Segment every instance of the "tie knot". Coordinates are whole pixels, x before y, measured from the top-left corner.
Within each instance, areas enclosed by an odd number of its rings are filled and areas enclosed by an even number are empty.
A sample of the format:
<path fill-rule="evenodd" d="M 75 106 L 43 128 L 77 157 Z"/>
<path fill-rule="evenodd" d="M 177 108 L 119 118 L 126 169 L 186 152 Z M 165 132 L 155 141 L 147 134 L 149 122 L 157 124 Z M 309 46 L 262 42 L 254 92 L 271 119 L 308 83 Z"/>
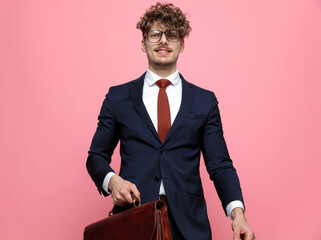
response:
<path fill-rule="evenodd" d="M 159 88 L 165 88 L 171 84 L 171 82 L 169 80 L 165 79 L 161 79 L 157 81 L 156 84 Z"/>

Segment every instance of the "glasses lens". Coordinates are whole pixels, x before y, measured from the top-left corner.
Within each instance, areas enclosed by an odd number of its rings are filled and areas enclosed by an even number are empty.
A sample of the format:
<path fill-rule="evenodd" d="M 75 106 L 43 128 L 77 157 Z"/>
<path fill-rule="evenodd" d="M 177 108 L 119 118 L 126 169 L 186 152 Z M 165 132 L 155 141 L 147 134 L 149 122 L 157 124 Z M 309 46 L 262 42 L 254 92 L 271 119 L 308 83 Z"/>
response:
<path fill-rule="evenodd" d="M 159 31 L 149 31 L 147 35 L 149 41 L 152 42 L 158 42 L 161 38 L 162 33 Z"/>
<path fill-rule="evenodd" d="M 168 40 L 168 41 L 173 42 L 177 42 L 179 39 L 179 33 L 175 31 L 169 31 L 169 33 L 168 31 L 166 35 Z"/>
<path fill-rule="evenodd" d="M 147 34 L 147 38 L 149 42 L 155 43 L 159 41 L 160 41 L 163 32 L 162 31 L 154 30 L 152 31 L 148 31 Z M 166 37 L 169 42 L 175 42 L 179 41 L 180 37 L 179 33 L 175 31 L 166 31 Z"/>

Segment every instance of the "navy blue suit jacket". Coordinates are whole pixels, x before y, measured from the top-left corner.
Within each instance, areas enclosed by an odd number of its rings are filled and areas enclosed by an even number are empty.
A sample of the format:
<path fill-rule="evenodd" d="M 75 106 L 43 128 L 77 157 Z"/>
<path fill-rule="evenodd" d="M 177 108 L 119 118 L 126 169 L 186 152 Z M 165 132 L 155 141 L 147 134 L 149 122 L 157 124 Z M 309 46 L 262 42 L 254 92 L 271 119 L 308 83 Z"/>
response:
<path fill-rule="evenodd" d="M 181 76 L 182 82 L 182 100 L 179 112 L 166 138 L 162 143 L 143 103 L 142 94 L 145 73 L 140 78 L 119 86 L 111 87 L 103 103 L 99 117 L 99 123 L 91 145 L 86 165 L 89 173 L 101 194 L 108 195 L 102 188 L 103 181 L 107 173 L 113 171 L 110 164 L 115 145 L 120 141 L 121 166 L 119 176 L 135 184 L 140 192 L 142 203 L 153 201 L 158 199 L 161 178 L 163 181 L 169 205 L 179 228 L 186 239 L 211 240 L 211 230 L 207 214 L 205 201 L 199 172 L 200 154 L 202 152 L 208 173 L 215 186 L 224 210 L 227 204 L 234 200 L 243 201 L 240 185 L 236 171 L 229 156 L 223 135 L 222 127 L 217 100 L 214 93 L 200 88 L 188 82 Z"/>

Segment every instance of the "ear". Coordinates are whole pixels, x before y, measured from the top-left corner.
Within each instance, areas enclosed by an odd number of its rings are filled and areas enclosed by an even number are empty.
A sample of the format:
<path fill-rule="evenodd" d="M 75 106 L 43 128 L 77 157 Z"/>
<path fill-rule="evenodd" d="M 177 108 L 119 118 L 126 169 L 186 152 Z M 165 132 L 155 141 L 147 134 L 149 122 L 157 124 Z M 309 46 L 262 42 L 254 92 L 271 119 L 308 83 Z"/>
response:
<path fill-rule="evenodd" d="M 180 44 L 181 43 L 180 49 L 180 53 L 183 52 L 185 44 L 184 40 L 185 39 L 181 40 Z"/>
<path fill-rule="evenodd" d="M 141 48 L 144 53 L 146 53 L 145 40 L 143 39 L 141 43 Z"/>

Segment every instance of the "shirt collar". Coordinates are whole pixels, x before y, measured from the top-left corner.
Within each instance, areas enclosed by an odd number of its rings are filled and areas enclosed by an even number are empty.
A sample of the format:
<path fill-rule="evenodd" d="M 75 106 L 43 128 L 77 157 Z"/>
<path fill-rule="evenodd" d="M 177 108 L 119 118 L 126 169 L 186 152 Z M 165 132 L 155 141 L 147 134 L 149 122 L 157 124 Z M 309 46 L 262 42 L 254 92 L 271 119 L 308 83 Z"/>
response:
<path fill-rule="evenodd" d="M 161 79 L 166 79 L 170 81 L 173 86 L 177 85 L 181 79 L 180 79 L 178 70 L 175 71 L 175 72 L 168 76 L 164 78 L 161 77 L 154 73 L 150 70 L 148 69 L 145 76 L 145 80 L 148 84 L 150 86 L 154 85 L 156 82 L 157 81 Z"/>

